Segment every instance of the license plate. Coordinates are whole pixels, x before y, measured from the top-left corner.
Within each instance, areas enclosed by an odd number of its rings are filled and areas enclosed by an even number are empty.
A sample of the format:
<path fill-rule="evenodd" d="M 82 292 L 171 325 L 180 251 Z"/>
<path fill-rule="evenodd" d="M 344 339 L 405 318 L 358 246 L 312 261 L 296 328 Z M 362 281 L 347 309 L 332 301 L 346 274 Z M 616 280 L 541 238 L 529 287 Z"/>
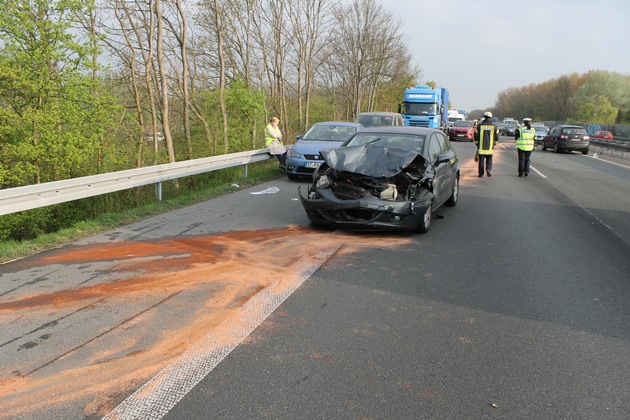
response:
<path fill-rule="evenodd" d="M 308 168 L 318 168 L 321 164 L 323 162 L 306 162 L 305 167 Z"/>

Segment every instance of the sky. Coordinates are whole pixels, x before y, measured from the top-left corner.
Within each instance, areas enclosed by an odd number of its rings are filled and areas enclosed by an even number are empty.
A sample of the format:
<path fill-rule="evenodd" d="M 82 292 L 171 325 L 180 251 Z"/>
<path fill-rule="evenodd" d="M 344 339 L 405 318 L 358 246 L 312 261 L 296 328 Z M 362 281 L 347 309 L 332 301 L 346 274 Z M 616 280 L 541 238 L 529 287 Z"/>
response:
<path fill-rule="evenodd" d="M 630 75 L 630 0 L 376 0 L 400 23 L 403 34 L 408 35 L 408 45 L 412 58 L 412 64 L 421 70 L 421 82 L 433 81 L 449 91 L 452 108 L 470 111 L 494 106 L 499 93 L 511 87 L 519 87 L 539 83 L 573 73 L 583 74 L 591 70 L 603 70 Z"/>

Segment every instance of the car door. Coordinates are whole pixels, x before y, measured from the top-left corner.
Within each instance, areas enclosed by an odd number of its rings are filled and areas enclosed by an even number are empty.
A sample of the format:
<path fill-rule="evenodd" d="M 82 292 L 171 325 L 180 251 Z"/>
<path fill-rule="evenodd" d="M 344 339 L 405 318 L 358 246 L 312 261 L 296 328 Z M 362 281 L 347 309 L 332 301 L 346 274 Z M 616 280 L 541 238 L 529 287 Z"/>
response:
<path fill-rule="evenodd" d="M 450 196 L 453 189 L 456 174 L 457 160 L 456 155 L 443 133 L 439 132 L 432 132 L 430 139 L 429 148 L 430 162 L 434 167 L 435 171 L 434 186 L 434 199 L 433 203 L 435 208 L 441 205 Z M 449 156 L 449 161 L 437 163 L 439 158 L 443 156 Z"/>
<path fill-rule="evenodd" d="M 545 148 L 546 147 L 551 147 L 553 146 L 554 138 L 557 137 L 558 133 L 561 129 L 558 127 L 553 127 L 555 128 L 551 129 L 549 133 L 545 136 L 543 140 Z"/>

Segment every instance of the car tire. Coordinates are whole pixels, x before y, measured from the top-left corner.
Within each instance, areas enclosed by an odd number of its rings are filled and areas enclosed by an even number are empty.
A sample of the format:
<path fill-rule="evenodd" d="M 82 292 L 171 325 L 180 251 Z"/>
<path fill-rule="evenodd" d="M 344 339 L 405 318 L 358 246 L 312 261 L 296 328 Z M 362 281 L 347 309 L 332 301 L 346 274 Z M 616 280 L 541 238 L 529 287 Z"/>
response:
<path fill-rule="evenodd" d="M 554 143 L 554 149 L 553 149 L 555 153 L 560 153 L 560 149 L 557 143 Z"/>
<path fill-rule="evenodd" d="M 287 173 L 287 176 L 289 180 L 298 180 L 299 178 L 299 176 L 295 174 L 289 173 Z"/>
<path fill-rule="evenodd" d="M 586 155 L 587 153 L 588 155 L 589 149 L 584 149 L 586 150 L 582 150 L 582 154 Z"/>
<path fill-rule="evenodd" d="M 459 177 L 456 177 L 453 187 L 451 196 L 449 197 L 445 203 L 445 206 L 452 207 L 456 206 L 457 202 L 458 202 L 459 190 Z"/>
<path fill-rule="evenodd" d="M 428 232 L 431 226 L 432 218 L 433 217 L 432 206 L 429 206 L 426 210 L 417 228 L 417 232 L 424 233 Z"/>

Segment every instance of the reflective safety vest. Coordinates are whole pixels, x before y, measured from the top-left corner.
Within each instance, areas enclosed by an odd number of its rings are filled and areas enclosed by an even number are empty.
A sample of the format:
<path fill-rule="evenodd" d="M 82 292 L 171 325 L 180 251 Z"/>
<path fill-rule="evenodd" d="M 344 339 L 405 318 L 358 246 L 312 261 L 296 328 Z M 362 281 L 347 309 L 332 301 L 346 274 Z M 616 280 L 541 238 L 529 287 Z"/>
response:
<path fill-rule="evenodd" d="M 272 124 L 268 124 L 266 128 L 265 129 L 265 146 L 267 146 L 275 140 L 277 139 L 280 141 L 278 138 L 280 135 L 280 129 L 277 127 L 274 128 Z"/>
<path fill-rule="evenodd" d="M 478 155 L 492 155 L 495 142 L 495 126 L 491 124 L 483 125 L 478 126 L 479 133 L 478 150 Z"/>
<path fill-rule="evenodd" d="M 518 129 L 519 133 L 518 139 L 516 141 L 516 148 L 525 151 L 530 151 L 534 150 L 534 146 L 535 130 L 534 128 L 521 127 Z"/>

